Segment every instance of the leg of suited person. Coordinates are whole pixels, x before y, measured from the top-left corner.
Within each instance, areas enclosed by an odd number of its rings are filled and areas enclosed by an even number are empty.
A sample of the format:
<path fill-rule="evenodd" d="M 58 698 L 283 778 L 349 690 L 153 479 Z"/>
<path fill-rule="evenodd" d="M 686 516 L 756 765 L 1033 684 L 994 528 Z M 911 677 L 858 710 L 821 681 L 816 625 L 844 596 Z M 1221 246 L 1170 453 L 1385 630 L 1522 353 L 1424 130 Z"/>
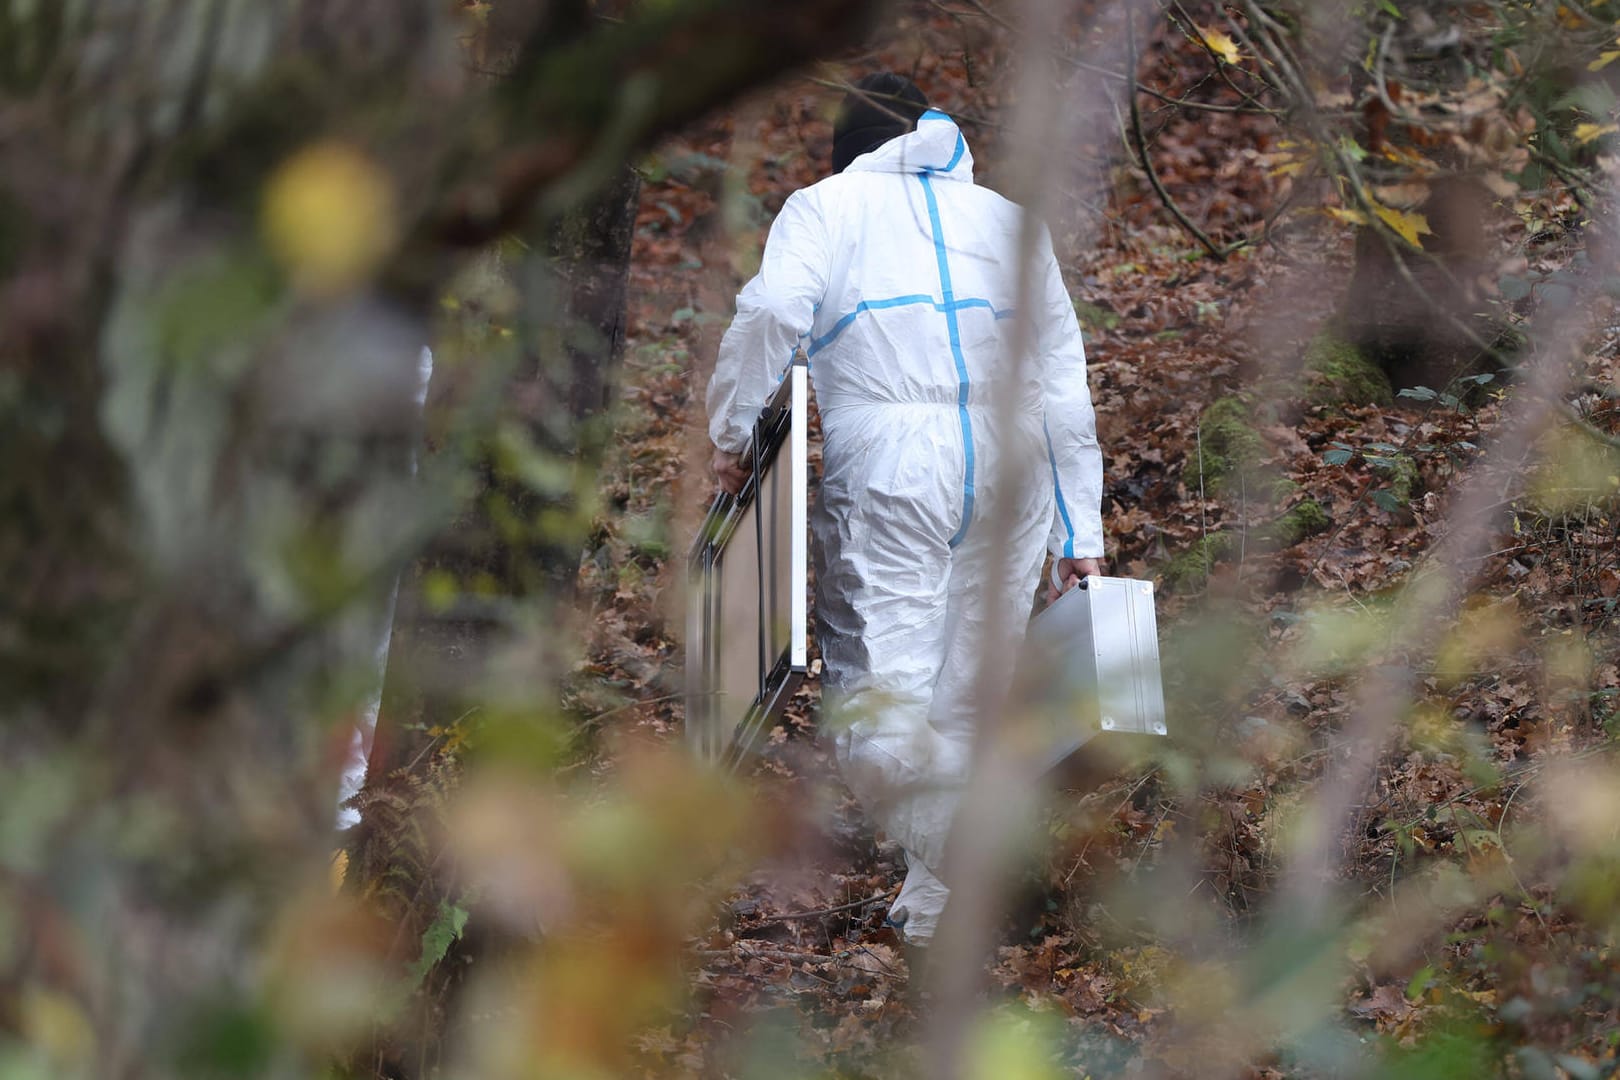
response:
<path fill-rule="evenodd" d="M 873 821 L 905 849 L 911 866 L 938 866 L 968 759 L 967 742 L 942 736 L 927 722 L 944 658 L 951 559 L 950 539 L 958 527 L 960 477 L 937 467 L 938 448 L 913 430 L 909 438 L 890 443 L 887 432 L 857 432 L 840 444 L 829 436 L 829 453 L 837 445 L 860 445 L 863 454 L 853 463 L 830 461 L 818 505 L 817 622 L 828 675 L 823 707 L 838 740 L 838 757 L 847 782 Z"/>
<path fill-rule="evenodd" d="M 966 534 L 951 556 L 944 629 L 943 660 L 930 702 L 928 727 L 960 750 L 961 780 L 950 789 L 950 826 L 932 861 L 910 875 L 895 908 L 906 904 L 908 930 L 915 924 L 918 940 L 931 940 L 949 897 L 951 835 L 981 723 L 1000 724 L 1010 689 L 1017 652 L 1023 640 L 1033 595 L 1045 556 L 1044 543 L 1051 510 L 1044 491 L 1037 488 L 1017 492 L 1018 512 L 1004 547 L 999 545 L 988 516 Z M 983 504 L 992 510 L 1002 502 L 987 492 Z"/>

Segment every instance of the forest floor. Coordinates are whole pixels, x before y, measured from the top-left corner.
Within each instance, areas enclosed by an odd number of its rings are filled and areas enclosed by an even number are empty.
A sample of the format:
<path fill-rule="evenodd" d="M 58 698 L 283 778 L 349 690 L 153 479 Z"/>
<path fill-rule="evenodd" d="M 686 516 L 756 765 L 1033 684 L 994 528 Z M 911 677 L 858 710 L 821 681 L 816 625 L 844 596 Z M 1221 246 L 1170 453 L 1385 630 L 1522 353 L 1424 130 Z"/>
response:
<path fill-rule="evenodd" d="M 1118 882 L 1151 874 L 1162 859 L 1193 858 L 1198 905 L 1234 940 L 1264 911 L 1277 879 L 1286 815 L 1333 755 L 1354 687 L 1349 665 L 1300 655 L 1388 609 L 1442 529 L 1453 481 L 1490 441 L 1502 406 L 1492 387 L 1459 405 L 1405 396 L 1390 404 L 1317 406 L 1275 392 L 1344 295 L 1355 253 L 1350 228 L 1319 213 L 1280 217 L 1268 241 L 1216 262 L 1172 224 L 1118 142 L 1093 149 L 1116 160 L 1110 190 L 1070 193 L 1082 210 L 1058 246 L 1084 327 L 1105 466 L 1109 572 L 1157 580 L 1179 764 L 1146 766 L 1058 801 L 1047 849 L 1006 919 L 990 977 L 1000 996 L 1067 1018 L 1072 1065 L 1101 1076 L 1135 1065 L 1195 1075 L 1172 1051 L 1177 949 L 1127 910 Z M 679 739 L 683 553 L 657 536 L 689 537 L 710 495 L 702 397 L 717 340 L 770 217 L 790 192 L 823 176 L 837 90 L 798 78 L 670 139 L 648 163 L 632 267 L 632 304 L 623 404 L 595 552 L 583 575 L 598 627 L 587 672 L 621 692 L 597 768 L 610 773 L 617 739 Z M 1596 504 L 1550 514 L 1523 500 L 1503 503 L 1500 541 L 1476 570 L 1468 633 L 1420 674 L 1420 705 L 1381 764 L 1345 851 L 1345 887 L 1364 906 L 1393 903 L 1399 885 L 1431 864 L 1503 863 L 1507 818 L 1543 813 L 1530 781 L 1545 761 L 1602 751 L 1618 693 L 1615 520 Z M 916 1019 L 902 995 L 905 962 L 881 917 L 904 872 L 896 851 L 871 834 L 816 735 L 817 681 L 810 679 L 754 769 L 753 783 L 774 815 L 773 859 L 739 887 L 690 953 L 691 1008 L 641 1040 L 648 1074 L 760 1075 L 874 1075 Z M 1351 964 L 1337 1020 L 1396 1049 L 1465 1015 L 1507 1039 L 1580 1062 L 1612 1062 L 1620 1018 L 1609 994 L 1551 1009 L 1546 984 L 1620 986 L 1617 961 L 1550 889 L 1530 880 L 1471 907 L 1392 967 Z M 1287 182 L 1273 169 L 1279 136 L 1269 117 L 1165 113 L 1153 147 L 1171 190 L 1214 236 L 1254 235 L 1282 207 Z M 935 105 L 963 118 L 995 115 L 997 86 L 964 60 L 993 72 L 1004 59 L 993 33 L 922 4 L 850 72 L 890 67 L 913 74 Z M 1199 468 L 1209 405 L 1236 394 L 1259 448 L 1243 489 L 1213 491 Z M 1197 66 L 1188 44 L 1165 34 L 1144 57 L 1144 72 Z M 1617 386 L 1613 328 L 1591 344 L 1583 379 Z M 1500 238 L 1536 268 L 1557 266 L 1562 250 L 1538 250 L 1515 219 Z M 1255 1057 L 1252 1076 L 1307 1075 L 1286 1054 Z M 995 162 L 996 128 L 964 121 L 979 161 Z M 1298 530 L 1278 524 L 1307 500 L 1326 513 Z"/>

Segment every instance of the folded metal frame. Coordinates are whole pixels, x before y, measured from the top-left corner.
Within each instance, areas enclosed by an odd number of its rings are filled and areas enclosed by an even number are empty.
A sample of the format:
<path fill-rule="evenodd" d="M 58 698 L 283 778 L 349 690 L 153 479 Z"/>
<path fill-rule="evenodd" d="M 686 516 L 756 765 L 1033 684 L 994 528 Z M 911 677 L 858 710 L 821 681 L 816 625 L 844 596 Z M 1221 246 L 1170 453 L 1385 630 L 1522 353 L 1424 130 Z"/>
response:
<path fill-rule="evenodd" d="M 744 455 L 753 470 L 737 497 L 721 492 L 713 502 L 689 556 L 686 721 L 687 738 L 695 755 L 729 771 L 736 769 L 780 717 L 805 676 L 808 663 L 808 368 L 802 357 L 795 360 L 769 404 L 761 412 Z"/>

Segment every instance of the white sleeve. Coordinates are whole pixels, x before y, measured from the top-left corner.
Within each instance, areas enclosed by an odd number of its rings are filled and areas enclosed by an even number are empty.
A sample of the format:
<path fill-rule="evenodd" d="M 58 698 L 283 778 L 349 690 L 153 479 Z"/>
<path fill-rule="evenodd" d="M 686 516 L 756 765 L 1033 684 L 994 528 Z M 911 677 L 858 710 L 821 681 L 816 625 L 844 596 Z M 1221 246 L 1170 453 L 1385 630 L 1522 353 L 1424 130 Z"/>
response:
<path fill-rule="evenodd" d="M 1045 432 L 1057 507 L 1047 549 L 1056 557 L 1097 558 L 1104 556 L 1104 540 L 1100 509 L 1103 477 L 1102 455 L 1097 441 L 1095 417 L 1087 383 L 1085 353 L 1075 311 L 1048 239 L 1044 250 L 1043 297 L 1038 315 L 1039 350 L 1045 403 Z"/>
<path fill-rule="evenodd" d="M 829 258 L 829 246 L 825 226 L 814 199 L 801 190 L 790 196 L 770 228 L 759 272 L 737 297 L 737 313 L 722 340 L 706 398 L 711 439 L 719 449 L 737 453 L 747 445 L 755 420 L 789 366 L 799 341 L 811 328 L 814 313 L 825 292 Z"/>

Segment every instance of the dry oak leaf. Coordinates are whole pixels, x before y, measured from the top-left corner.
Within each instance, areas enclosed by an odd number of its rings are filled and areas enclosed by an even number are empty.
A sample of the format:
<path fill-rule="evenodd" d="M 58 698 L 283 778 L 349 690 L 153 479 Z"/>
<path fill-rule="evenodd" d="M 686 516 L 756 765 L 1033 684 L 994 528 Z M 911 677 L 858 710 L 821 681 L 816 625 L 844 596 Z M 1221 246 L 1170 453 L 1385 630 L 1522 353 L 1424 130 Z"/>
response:
<path fill-rule="evenodd" d="M 1241 57 L 1238 47 L 1230 36 L 1220 30 L 1212 28 L 1199 28 L 1198 32 L 1203 45 L 1226 64 L 1237 64 Z"/>

